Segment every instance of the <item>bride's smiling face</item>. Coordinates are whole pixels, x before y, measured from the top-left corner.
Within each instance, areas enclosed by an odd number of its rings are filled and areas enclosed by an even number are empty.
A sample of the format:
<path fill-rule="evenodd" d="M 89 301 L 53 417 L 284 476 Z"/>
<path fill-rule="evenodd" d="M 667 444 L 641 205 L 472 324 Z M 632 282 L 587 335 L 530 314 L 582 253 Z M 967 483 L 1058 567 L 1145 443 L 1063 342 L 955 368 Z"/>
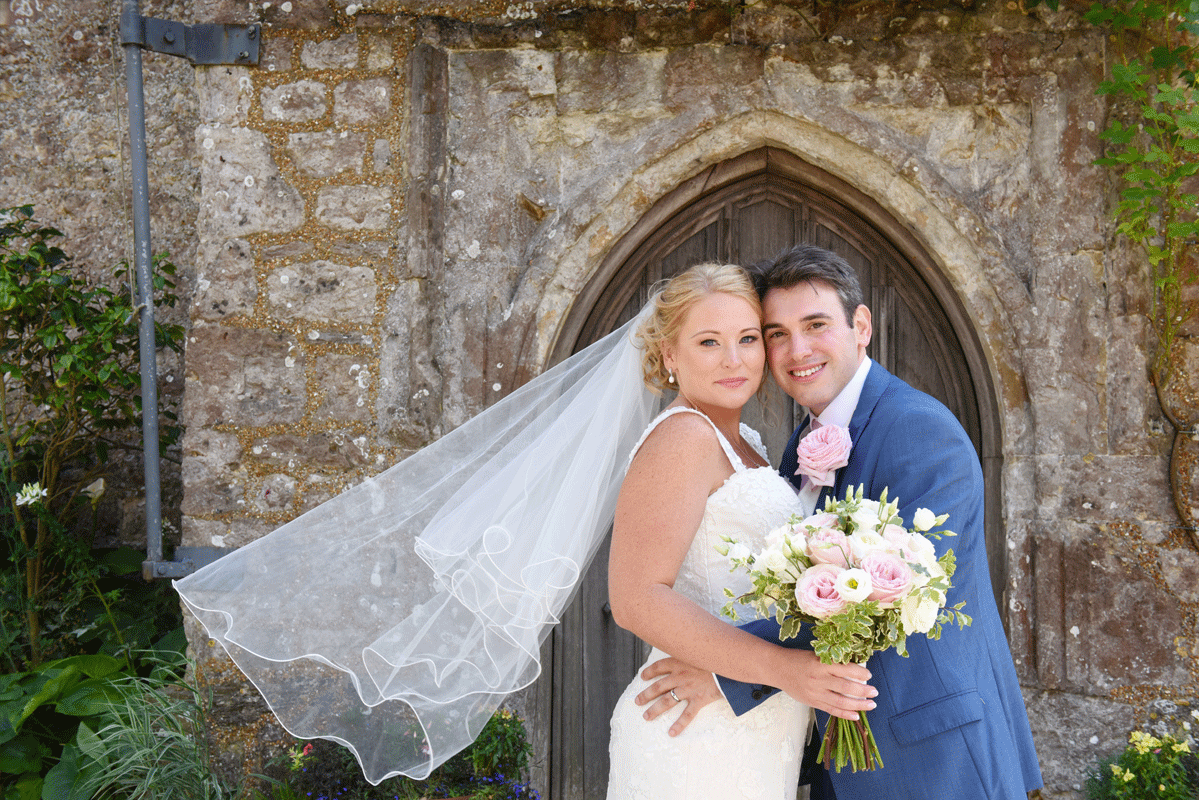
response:
<path fill-rule="evenodd" d="M 714 293 L 701 298 L 687 311 L 677 338 L 663 347 L 664 365 L 674 373 L 680 394 L 696 405 L 739 410 L 758 390 L 764 375 L 765 355 L 759 314 L 755 308 L 743 298 L 723 293 Z"/>

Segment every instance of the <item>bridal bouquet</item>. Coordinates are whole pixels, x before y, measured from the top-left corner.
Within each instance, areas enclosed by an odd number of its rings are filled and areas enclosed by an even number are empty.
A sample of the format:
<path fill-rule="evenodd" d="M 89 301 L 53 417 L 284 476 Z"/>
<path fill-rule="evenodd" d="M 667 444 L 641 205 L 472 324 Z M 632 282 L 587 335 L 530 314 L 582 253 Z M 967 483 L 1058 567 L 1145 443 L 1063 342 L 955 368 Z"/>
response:
<path fill-rule="evenodd" d="M 740 596 L 725 588 L 729 601 L 722 613 L 736 620 L 736 604 L 752 607 L 762 616 L 774 616 L 781 627 L 780 640 L 796 637 L 803 623 L 813 624 L 815 654 L 824 664 L 865 663 L 874 652 L 893 647 L 906 658 L 906 637 L 918 633 L 937 640 L 943 623 L 971 624 L 970 617 L 961 611 L 964 602 L 946 609 L 946 595 L 956 565 L 952 549 L 938 559 L 931 538 L 957 535 L 949 530 L 932 531 L 949 518 L 923 508 L 916 511 L 909 530 L 898 516 L 898 500 L 888 502 L 886 489 L 878 501 L 864 498 L 862 486 L 838 502 L 828 497 L 824 510 L 802 520 L 797 516 L 767 535 L 765 549 L 757 553 L 727 536 L 717 550 L 729 558 L 733 568 L 747 570 L 754 588 Z M 838 771 L 848 763 L 853 771 L 877 769 L 883 765 L 864 711 L 856 721 L 830 717 L 819 756 L 827 769 L 834 764 Z"/>

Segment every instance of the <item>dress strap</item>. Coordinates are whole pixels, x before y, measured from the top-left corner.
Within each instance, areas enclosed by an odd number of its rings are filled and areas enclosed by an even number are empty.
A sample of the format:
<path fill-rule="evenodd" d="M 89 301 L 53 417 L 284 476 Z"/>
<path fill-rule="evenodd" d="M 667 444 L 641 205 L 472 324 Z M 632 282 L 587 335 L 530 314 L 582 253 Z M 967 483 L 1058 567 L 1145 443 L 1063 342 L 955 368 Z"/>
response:
<path fill-rule="evenodd" d="M 715 432 L 723 451 L 736 472 L 741 472 L 747 468 L 723 434 L 711 419 L 701 411 L 684 406 L 678 406 L 664 410 L 649 424 L 632 450 L 629 457 L 630 463 L 647 437 L 661 422 L 677 413 L 684 412 L 692 413 L 701 417 L 709 423 Z"/>

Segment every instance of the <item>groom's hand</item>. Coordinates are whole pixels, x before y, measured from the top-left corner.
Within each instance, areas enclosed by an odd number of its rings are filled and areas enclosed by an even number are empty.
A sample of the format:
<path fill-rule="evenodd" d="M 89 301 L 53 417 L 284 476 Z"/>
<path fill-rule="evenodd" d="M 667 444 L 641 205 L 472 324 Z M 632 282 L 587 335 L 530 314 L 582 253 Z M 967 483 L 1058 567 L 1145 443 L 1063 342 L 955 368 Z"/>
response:
<path fill-rule="evenodd" d="M 673 657 L 666 657 L 651 664 L 640 674 L 645 681 L 661 677 L 635 697 L 637 705 L 649 705 L 644 714 L 646 720 L 654 719 L 663 713 L 681 704 L 686 706 L 668 731 L 670 736 L 678 736 L 690 723 L 704 706 L 722 697 L 712 673 L 699 670 Z"/>

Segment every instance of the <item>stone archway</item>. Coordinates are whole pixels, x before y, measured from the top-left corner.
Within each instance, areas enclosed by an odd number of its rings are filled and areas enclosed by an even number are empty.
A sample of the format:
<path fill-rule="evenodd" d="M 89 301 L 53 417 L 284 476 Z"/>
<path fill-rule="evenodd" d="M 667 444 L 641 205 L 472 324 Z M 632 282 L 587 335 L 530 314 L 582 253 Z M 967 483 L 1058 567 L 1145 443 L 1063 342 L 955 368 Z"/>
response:
<path fill-rule="evenodd" d="M 988 543 L 995 586 L 1002 590 L 1005 564 L 1001 515 L 1001 421 L 985 353 L 961 299 L 919 241 L 875 201 L 838 178 L 781 149 L 769 146 L 714 164 L 660 199 L 608 252 L 564 318 L 555 350 L 555 360 L 596 340 L 632 316 L 643 303 L 652 282 L 704 259 L 747 263 L 772 255 L 795 241 L 808 241 L 841 252 L 858 270 L 877 320 L 871 355 L 900 376 L 945 401 L 967 427 L 984 465 L 989 494 Z M 606 549 L 602 549 L 575 600 L 544 651 L 552 688 L 539 694 L 552 731 L 548 775 L 550 795 L 558 799 L 603 797 L 607 778 L 607 722 L 616 698 L 644 657 L 644 645 L 614 625 L 606 607 Z M 793 425 L 793 408 L 782 396 L 778 414 L 766 426 L 775 455 Z"/>

